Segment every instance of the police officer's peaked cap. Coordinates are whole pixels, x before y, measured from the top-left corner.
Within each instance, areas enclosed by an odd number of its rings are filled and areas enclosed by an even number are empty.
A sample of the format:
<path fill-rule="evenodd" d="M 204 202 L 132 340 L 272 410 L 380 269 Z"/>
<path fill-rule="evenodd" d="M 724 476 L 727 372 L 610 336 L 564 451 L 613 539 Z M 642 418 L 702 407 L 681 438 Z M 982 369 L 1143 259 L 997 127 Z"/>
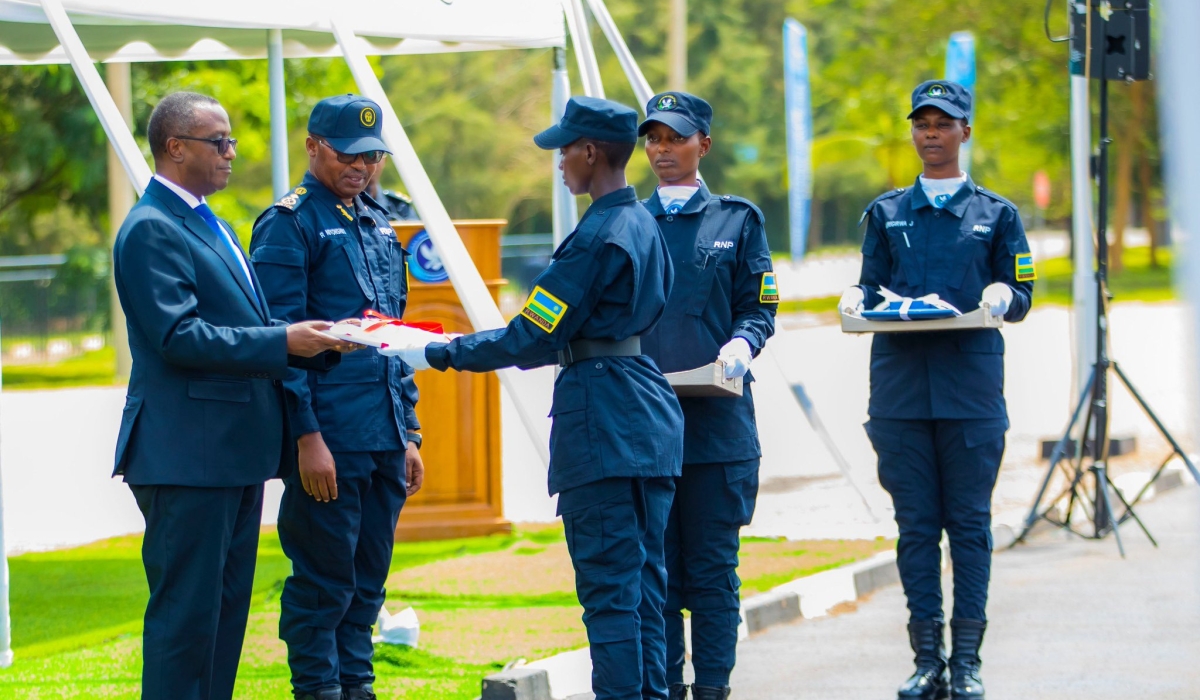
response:
<path fill-rule="evenodd" d="M 559 123 L 534 136 L 535 144 L 546 151 L 564 147 L 582 138 L 621 143 L 637 143 L 637 114 L 635 110 L 614 101 L 584 96 L 569 99 L 563 117 Z"/>
<path fill-rule="evenodd" d="M 935 107 L 953 118 L 962 119 L 969 121 L 972 107 L 972 96 L 966 88 L 955 82 L 944 80 L 934 80 L 921 83 L 912 93 L 912 110 L 907 118 L 911 119 L 920 109 L 929 106 Z"/>
<path fill-rule="evenodd" d="M 311 112 L 308 124 L 308 133 L 324 138 L 334 150 L 351 155 L 376 150 L 380 150 L 391 153 L 382 139 L 382 113 L 377 102 L 358 95 L 347 94 L 324 99 L 317 103 Z"/>
<path fill-rule="evenodd" d="M 647 116 L 638 129 L 638 136 L 646 135 L 653 122 L 660 122 L 668 126 L 683 137 L 689 137 L 698 131 L 706 135 L 710 133 L 713 112 L 710 104 L 701 98 L 684 92 L 666 92 L 653 96 L 647 104 L 646 112 Z"/>

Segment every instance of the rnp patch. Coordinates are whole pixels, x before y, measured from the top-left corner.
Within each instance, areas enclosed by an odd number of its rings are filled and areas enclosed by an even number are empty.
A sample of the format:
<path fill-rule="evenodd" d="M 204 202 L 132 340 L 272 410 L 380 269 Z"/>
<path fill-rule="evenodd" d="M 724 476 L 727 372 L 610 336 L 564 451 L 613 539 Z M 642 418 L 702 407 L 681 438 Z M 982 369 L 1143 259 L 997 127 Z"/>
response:
<path fill-rule="evenodd" d="M 778 303 L 780 299 L 775 273 L 771 272 L 767 272 L 763 274 L 760 292 L 760 303 Z"/>
<path fill-rule="evenodd" d="M 1031 253 L 1020 253 L 1015 256 L 1015 274 L 1017 282 L 1022 282 L 1033 281 L 1037 279 L 1037 275 L 1032 255 Z"/>
<path fill-rule="evenodd" d="M 526 304 L 520 313 L 540 328 L 548 333 L 552 333 L 568 308 L 566 304 L 539 286 L 535 286 Z"/>

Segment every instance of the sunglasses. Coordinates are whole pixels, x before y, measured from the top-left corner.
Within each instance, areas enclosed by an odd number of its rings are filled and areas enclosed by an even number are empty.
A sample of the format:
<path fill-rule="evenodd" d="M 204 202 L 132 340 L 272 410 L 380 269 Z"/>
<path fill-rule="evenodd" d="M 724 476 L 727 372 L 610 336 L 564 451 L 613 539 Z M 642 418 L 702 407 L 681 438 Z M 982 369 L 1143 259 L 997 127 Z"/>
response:
<path fill-rule="evenodd" d="M 321 144 L 325 146 L 334 152 L 339 163 L 346 164 L 353 164 L 361 156 L 365 164 L 370 165 L 378 164 L 384 157 L 386 151 L 378 150 L 372 150 L 363 152 L 356 154 L 346 154 L 336 150 L 329 143 L 322 139 L 315 139 Z"/>
<path fill-rule="evenodd" d="M 186 136 L 174 136 L 175 139 L 197 141 L 210 143 L 216 146 L 218 155 L 223 156 L 227 153 L 230 148 L 236 148 L 238 140 L 233 138 L 202 138 Z"/>

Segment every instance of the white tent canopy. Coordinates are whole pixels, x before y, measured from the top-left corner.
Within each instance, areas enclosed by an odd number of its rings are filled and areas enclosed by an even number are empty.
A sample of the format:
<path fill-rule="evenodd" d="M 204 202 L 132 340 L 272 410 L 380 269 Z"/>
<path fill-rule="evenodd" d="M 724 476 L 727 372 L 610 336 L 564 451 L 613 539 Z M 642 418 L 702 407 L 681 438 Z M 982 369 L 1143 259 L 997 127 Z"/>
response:
<path fill-rule="evenodd" d="M 210 0 L 200 4 L 153 0 L 64 0 L 64 8 L 93 61 L 112 62 L 261 59 L 268 56 L 264 30 L 282 29 L 284 57 L 339 57 L 343 54 L 333 34 L 330 4 L 311 0 L 276 2 L 257 0 Z M 553 47 L 564 47 L 566 39 L 560 0 L 375 0 L 339 0 L 336 6 L 337 19 L 356 35 L 357 49 L 368 55 L 408 54 Z M 22 65 L 70 62 L 38 0 L 0 0 L 0 64 Z"/>

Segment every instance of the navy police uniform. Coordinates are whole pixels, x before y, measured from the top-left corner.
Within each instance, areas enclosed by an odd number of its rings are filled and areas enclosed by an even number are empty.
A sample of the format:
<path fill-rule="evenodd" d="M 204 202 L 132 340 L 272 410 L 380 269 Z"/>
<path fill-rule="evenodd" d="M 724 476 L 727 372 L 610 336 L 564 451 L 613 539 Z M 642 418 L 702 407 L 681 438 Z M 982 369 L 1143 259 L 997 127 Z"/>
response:
<path fill-rule="evenodd" d="M 872 344 L 867 432 L 877 452 L 880 483 L 892 495 L 899 532 L 898 565 L 912 621 L 932 621 L 939 648 L 943 615 L 940 558 L 941 531 L 948 533 L 954 576 L 954 621 L 976 626 L 981 643 L 991 562 L 991 497 L 1002 457 L 1008 423 L 1004 395 L 1003 337 L 996 328 L 958 331 L 876 334 Z M 861 283 L 867 309 L 881 302 L 880 286 L 913 299 L 933 292 L 963 312 L 977 309 L 986 286 L 999 282 L 1011 288 L 1012 296 L 1004 321 L 1022 321 L 1031 307 L 1034 274 L 1032 258 L 1016 205 L 974 183 L 968 176 L 959 190 L 939 207 L 929 200 L 920 183 L 882 195 L 867 207 Z M 957 84 L 942 81 L 922 84 L 913 94 L 913 112 L 929 104 L 964 120 L 970 111 L 970 95 Z"/>
<path fill-rule="evenodd" d="M 280 541 L 294 567 L 281 596 L 280 636 L 287 644 L 296 695 L 342 686 L 351 687 L 373 682 L 371 628 L 384 601 L 384 583 L 389 569 L 397 518 L 406 498 L 405 463 L 407 441 L 421 442 L 415 411 L 417 392 L 410 368 L 397 359 L 362 350 L 345 356 L 337 370 L 322 374 L 291 371 L 286 381 L 293 431 L 298 436 L 319 431 L 335 459 L 339 497 L 323 504 L 304 492 L 298 473 L 287 478 L 278 521 Z M 309 172 L 298 186 L 260 216 L 254 227 L 250 256 L 276 317 L 288 320 L 306 318 L 359 318 L 369 308 L 396 319 L 403 315 L 407 298 L 406 251 L 400 246 L 384 208 L 363 194 L 347 205 Z M 338 152 L 352 153 L 383 149 L 377 118 L 363 119 L 364 110 L 379 111 L 376 103 L 350 94 L 321 101 L 312 112 L 308 132 L 325 138 Z"/>
<path fill-rule="evenodd" d="M 751 521 L 757 494 L 760 451 L 751 388 L 752 376 L 747 374 L 741 398 L 687 397 L 679 399 L 684 415 L 684 465 L 667 525 L 665 544 L 668 572 L 668 595 L 665 609 L 668 649 L 668 684 L 682 684 L 685 653 L 682 609 L 690 609 L 693 641 L 692 662 L 697 687 L 726 688 L 735 662 L 740 603 L 737 573 L 740 528 Z M 679 211 L 665 211 L 657 190 L 644 204 L 661 228 L 673 262 L 675 281 L 662 321 L 643 340 L 643 348 L 664 372 L 684 371 L 710 363 L 733 337 L 744 338 L 756 355 L 773 334 L 778 295 L 761 211 L 749 201 L 729 195 L 712 195 L 704 183 Z M 710 130 L 712 110 L 706 101 L 685 93 L 665 93 L 652 98 L 639 131 L 644 134 L 652 121 L 661 121 L 683 136 Z"/>
<path fill-rule="evenodd" d="M 558 509 L 563 518 L 591 649 L 594 691 L 598 700 L 666 698 L 665 651 L 662 612 L 666 591 L 663 534 L 682 457 L 683 418 L 676 397 L 654 361 L 641 352 L 640 341 L 662 317 L 673 281 L 668 253 L 654 219 L 638 203 L 632 186 L 596 198 L 574 230 L 554 252 L 550 266 L 533 281 L 533 290 L 525 307 L 505 328 L 471 334 L 426 348 L 426 359 L 433 368 L 481 372 L 512 366 L 527 368 L 557 362 L 564 367 L 555 381 L 551 418 L 549 492 L 559 494 Z M 606 141 L 636 142 L 636 112 L 607 100 L 580 97 L 571 99 L 562 122 L 534 139 L 544 149 L 560 148 L 585 137 Z"/>

